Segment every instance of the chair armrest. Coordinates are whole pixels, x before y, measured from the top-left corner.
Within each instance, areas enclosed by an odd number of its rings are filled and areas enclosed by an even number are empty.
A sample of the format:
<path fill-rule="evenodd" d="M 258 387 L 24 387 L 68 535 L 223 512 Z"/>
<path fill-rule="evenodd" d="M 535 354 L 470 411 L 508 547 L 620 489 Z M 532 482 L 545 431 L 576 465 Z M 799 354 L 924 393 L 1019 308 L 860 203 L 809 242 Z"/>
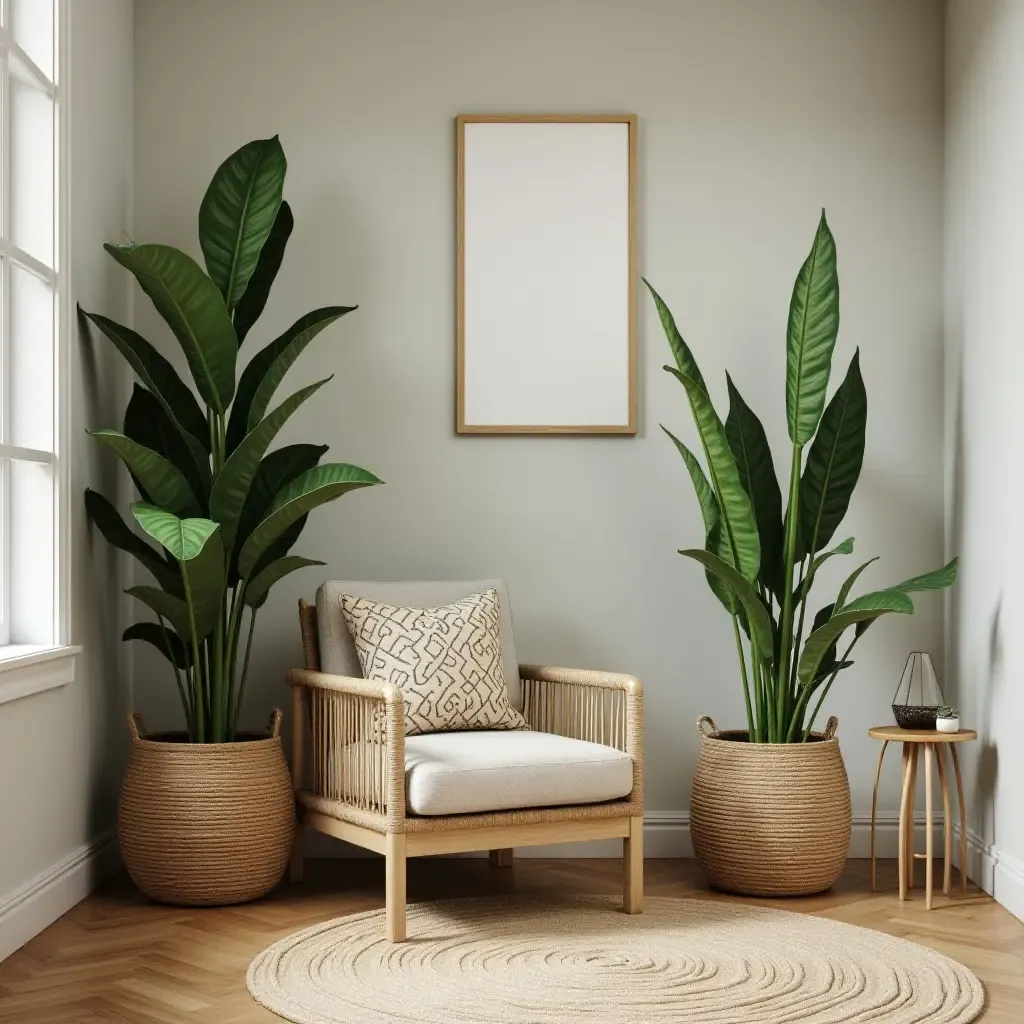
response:
<path fill-rule="evenodd" d="M 524 716 L 532 729 L 610 746 L 628 753 L 634 764 L 634 781 L 633 798 L 642 802 L 643 768 L 643 689 L 640 680 L 634 676 L 589 670 L 519 665 L 524 695 Z"/>
<path fill-rule="evenodd" d="M 286 676 L 293 695 L 292 773 L 295 792 L 306 790 L 319 797 L 352 806 L 387 818 L 388 826 L 396 825 L 405 818 L 404 751 L 405 747 L 405 706 L 401 688 L 392 684 L 303 669 L 291 669 Z M 308 730 L 310 756 L 306 756 L 304 738 Z M 307 764 L 311 769 L 308 786 L 306 782 Z"/>

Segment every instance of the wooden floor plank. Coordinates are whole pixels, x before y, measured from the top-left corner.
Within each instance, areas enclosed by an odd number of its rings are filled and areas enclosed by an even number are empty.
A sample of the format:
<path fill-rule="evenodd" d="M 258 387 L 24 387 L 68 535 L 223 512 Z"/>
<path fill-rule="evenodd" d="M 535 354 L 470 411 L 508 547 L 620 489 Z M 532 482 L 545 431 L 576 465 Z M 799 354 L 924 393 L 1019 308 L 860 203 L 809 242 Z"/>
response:
<path fill-rule="evenodd" d="M 0 1024 L 268 1024 L 280 1020 L 250 999 L 243 979 L 251 957 L 275 940 L 306 925 L 383 905 L 384 864 L 378 858 L 308 862 L 304 884 L 283 885 L 264 901 L 239 907 L 198 910 L 154 906 L 138 894 L 124 877 L 105 886 L 0 965 Z M 895 862 L 880 863 L 878 893 L 870 893 L 867 861 L 851 861 L 835 889 L 822 895 L 793 900 L 745 899 L 709 891 L 694 861 L 648 860 L 645 865 L 647 894 L 654 896 L 689 896 L 783 908 L 871 928 L 922 943 L 964 963 L 984 981 L 990 997 L 983 1024 L 1020 1024 L 1024 1019 L 1024 925 L 976 889 L 949 898 L 937 897 L 934 911 L 926 912 L 920 888 L 903 904 L 897 903 Z M 409 902 L 436 898 L 518 893 L 619 893 L 621 868 L 619 860 L 517 859 L 513 870 L 490 868 L 487 859 L 418 859 L 409 862 Z"/>

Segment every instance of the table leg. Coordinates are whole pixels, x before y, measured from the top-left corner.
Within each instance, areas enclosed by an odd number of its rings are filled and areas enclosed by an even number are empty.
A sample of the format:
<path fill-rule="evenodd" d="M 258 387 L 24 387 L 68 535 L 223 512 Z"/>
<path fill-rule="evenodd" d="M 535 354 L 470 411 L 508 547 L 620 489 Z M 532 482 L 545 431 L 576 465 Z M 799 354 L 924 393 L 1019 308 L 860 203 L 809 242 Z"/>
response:
<path fill-rule="evenodd" d="M 958 756 L 955 744 L 950 744 L 950 748 L 954 769 L 958 795 L 958 803 L 960 830 L 960 870 L 961 892 L 966 892 L 967 838 L 967 826 L 965 810 L 965 802 L 962 779 Z"/>
<path fill-rule="evenodd" d="M 932 819 L 933 781 L 932 759 L 935 752 L 933 743 L 924 743 L 923 752 L 925 775 L 925 817 L 926 839 L 925 872 L 926 910 L 930 910 L 932 906 L 933 864 L 933 823 Z"/>
<path fill-rule="evenodd" d="M 871 874 L 871 891 L 876 892 L 876 819 L 878 792 L 883 760 L 889 741 L 885 740 L 882 746 L 878 761 L 873 791 L 871 817 L 870 838 Z"/>
<path fill-rule="evenodd" d="M 943 890 L 944 895 L 949 896 L 951 888 L 952 854 L 952 826 L 949 788 L 945 765 L 945 744 L 936 744 L 935 750 L 937 767 L 943 803 L 944 839 L 944 857 Z"/>
<path fill-rule="evenodd" d="M 905 901 L 907 896 L 907 879 L 908 875 L 906 863 L 908 850 L 907 834 L 908 818 L 908 808 L 910 792 L 911 774 L 911 750 L 912 744 L 904 742 L 902 756 L 902 786 L 898 834 L 899 872 L 899 901 Z"/>
<path fill-rule="evenodd" d="M 914 742 L 911 746 L 910 759 L 910 784 L 907 828 L 906 832 L 908 843 L 907 866 L 908 879 L 907 883 L 908 889 L 912 890 L 916 883 L 916 862 L 915 853 L 916 843 L 915 828 L 917 777 L 920 752 L 920 745 Z"/>

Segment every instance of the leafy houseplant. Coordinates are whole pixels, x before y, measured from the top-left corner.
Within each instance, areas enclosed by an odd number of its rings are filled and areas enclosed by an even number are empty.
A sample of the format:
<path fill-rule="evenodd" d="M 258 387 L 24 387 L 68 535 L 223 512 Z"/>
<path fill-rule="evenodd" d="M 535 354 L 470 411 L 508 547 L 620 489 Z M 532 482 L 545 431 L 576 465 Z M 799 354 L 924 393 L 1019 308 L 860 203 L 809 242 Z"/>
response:
<path fill-rule="evenodd" d="M 853 569 L 832 601 L 807 614 L 815 575 L 826 559 L 853 553 L 853 537 L 828 548 L 844 517 L 860 473 L 864 452 L 867 399 L 856 351 L 843 381 L 826 403 L 832 358 L 839 325 L 839 289 L 835 243 L 823 211 L 810 253 L 799 271 L 790 302 L 787 335 L 786 400 L 790 469 L 786 513 L 763 425 L 727 376 L 730 407 L 724 423 L 719 417 L 697 364 L 665 303 L 648 283 L 676 365 L 664 367 L 683 385 L 697 428 L 707 474 L 694 454 L 663 426 L 684 460 L 698 499 L 705 527 L 705 546 L 679 552 L 703 565 L 712 592 L 731 616 L 745 701 L 748 739 L 760 743 L 782 744 L 808 742 L 819 709 L 838 675 L 853 664 L 849 655 L 870 624 L 886 613 L 912 614 L 911 592 L 948 588 L 955 581 L 957 562 L 886 588 L 851 598 L 852 589 L 874 558 Z"/>
<path fill-rule="evenodd" d="M 187 254 L 170 246 L 155 244 L 104 245 L 109 255 L 132 273 L 183 349 L 198 396 L 149 342 L 132 330 L 93 312 L 84 314 L 115 346 L 139 377 L 120 428 L 92 430 L 94 439 L 113 450 L 129 469 L 140 495 L 130 513 L 155 546 L 132 530 L 109 501 L 91 489 L 84 496 L 89 517 L 109 542 L 133 555 L 154 576 L 157 585 L 137 585 L 127 591 L 154 612 L 155 621 L 139 622 L 125 631 L 123 639 L 148 641 L 170 662 L 182 702 L 189 742 L 222 743 L 235 740 L 256 617 L 274 583 L 290 572 L 320 562 L 290 553 L 311 510 L 352 490 L 381 482 L 370 472 L 344 463 L 320 463 L 327 446 L 294 443 L 267 453 L 276 436 L 293 413 L 331 378 L 303 387 L 270 410 L 276 389 L 302 351 L 322 330 L 356 307 L 328 306 L 303 315 L 280 336 L 255 353 L 238 375 L 239 350 L 264 308 L 293 226 L 292 212 L 282 196 L 287 161 L 277 136 L 245 144 L 218 168 L 203 198 L 197 222 L 206 271 Z"/>

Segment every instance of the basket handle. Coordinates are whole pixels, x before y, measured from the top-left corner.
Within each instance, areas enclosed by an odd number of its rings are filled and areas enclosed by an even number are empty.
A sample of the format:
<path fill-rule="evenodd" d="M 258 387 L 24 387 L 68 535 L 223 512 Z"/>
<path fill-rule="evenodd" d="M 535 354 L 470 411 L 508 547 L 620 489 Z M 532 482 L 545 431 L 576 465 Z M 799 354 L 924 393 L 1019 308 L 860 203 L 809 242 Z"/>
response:
<path fill-rule="evenodd" d="M 718 735 L 720 731 L 711 716 L 703 715 L 697 719 L 697 726 L 698 732 L 701 736 L 710 737 L 714 737 Z M 705 725 L 709 726 L 711 731 L 706 731 L 704 727 Z"/>
<path fill-rule="evenodd" d="M 272 710 L 267 729 L 270 738 L 279 739 L 282 725 L 283 715 L 280 709 L 276 708 Z"/>
<path fill-rule="evenodd" d="M 830 716 L 827 722 L 823 735 L 823 740 L 830 740 L 835 737 L 838 727 L 838 720 L 836 716 Z"/>
<path fill-rule="evenodd" d="M 141 714 L 136 712 L 128 715 L 127 718 L 128 725 L 131 735 L 133 741 L 141 740 L 146 732 L 143 720 Z"/>

